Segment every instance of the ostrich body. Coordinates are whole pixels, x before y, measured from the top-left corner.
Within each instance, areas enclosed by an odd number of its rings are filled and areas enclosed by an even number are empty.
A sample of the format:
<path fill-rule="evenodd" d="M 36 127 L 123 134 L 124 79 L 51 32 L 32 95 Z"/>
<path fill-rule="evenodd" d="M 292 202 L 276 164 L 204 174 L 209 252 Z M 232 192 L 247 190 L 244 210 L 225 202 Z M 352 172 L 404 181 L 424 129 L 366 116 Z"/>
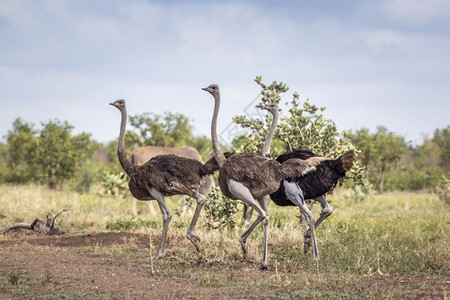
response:
<path fill-rule="evenodd" d="M 202 159 L 199 153 L 195 148 L 188 146 L 184 146 L 180 148 L 165 147 L 153 146 L 142 146 L 133 150 L 130 156 L 131 162 L 136 165 L 143 165 L 152 158 L 159 155 L 164 155 L 171 154 L 183 157 L 197 160 L 203 163 Z M 207 196 L 213 184 L 213 180 L 211 176 L 206 176 L 204 182 L 200 186 L 198 190 L 199 193 L 205 196 Z M 132 214 L 137 217 L 137 199 L 132 196 Z M 150 211 L 150 214 L 154 215 L 156 213 L 151 201 L 146 201 Z M 183 211 L 186 209 L 186 205 L 188 197 L 186 197 L 184 202 Z"/>
<path fill-rule="evenodd" d="M 215 158 L 220 169 L 218 181 L 223 194 L 230 199 L 238 199 L 249 205 L 256 211 L 258 215 L 256 219 L 244 233 L 239 238 L 243 253 L 243 258 L 246 259 L 247 254 L 246 243 L 246 239 L 258 224 L 262 222 L 263 230 L 263 256 L 260 269 L 267 269 L 268 263 L 268 230 L 269 216 L 267 212 L 267 205 L 268 195 L 278 190 L 281 182 L 284 178 L 296 176 L 307 170 L 309 166 L 300 161 L 300 165 L 294 167 L 296 159 L 292 160 L 287 160 L 283 165 L 260 154 L 234 154 L 226 158 L 223 153 L 218 142 L 217 133 L 217 120 L 220 103 L 220 92 L 217 85 L 211 85 L 202 89 L 208 91 L 214 97 L 215 103 L 211 129 L 212 145 Z M 292 185 L 292 191 L 296 191 L 296 186 Z"/>
<path fill-rule="evenodd" d="M 186 236 L 194 245 L 198 251 L 200 250 L 199 243 L 200 239 L 193 234 L 194 229 L 202 207 L 206 199 L 204 195 L 199 194 L 197 190 L 203 181 L 205 176 L 212 174 L 215 170 L 209 165 L 205 165 L 196 160 L 172 155 L 162 155 L 156 156 L 142 165 L 135 165 L 126 158 L 124 147 L 124 138 L 127 118 L 127 114 L 125 101 L 121 99 L 109 104 L 118 108 L 121 113 L 121 121 L 117 152 L 119 161 L 123 169 L 129 177 L 129 188 L 131 193 L 136 199 L 144 201 L 156 200 L 160 208 L 163 220 L 163 229 L 159 248 L 155 258 L 160 258 L 165 256 L 164 252 L 165 248 L 168 228 L 171 218 L 171 214 L 165 202 L 164 196 L 185 195 L 196 198 L 197 204 L 195 212 Z"/>

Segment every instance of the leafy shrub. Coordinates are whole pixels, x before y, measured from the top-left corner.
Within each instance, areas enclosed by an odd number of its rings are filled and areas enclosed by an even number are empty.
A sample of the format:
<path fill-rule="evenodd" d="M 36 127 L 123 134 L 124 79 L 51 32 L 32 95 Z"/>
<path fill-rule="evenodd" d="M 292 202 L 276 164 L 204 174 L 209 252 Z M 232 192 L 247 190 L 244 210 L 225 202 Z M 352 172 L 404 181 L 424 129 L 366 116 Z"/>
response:
<path fill-rule="evenodd" d="M 206 225 L 207 227 L 216 229 L 219 228 L 223 228 L 234 229 L 236 224 L 235 217 L 237 210 L 237 206 L 238 202 L 233 200 L 229 199 L 222 194 L 219 188 L 213 187 L 210 192 L 204 206 L 205 215 L 207 220 Z"/>
<path fill-rule="evenodd" d="M 108 170 L 103 172 L 102 183 L 102 188 L 100 194 L 112 195 L 117 198 L 122 197 L 120 198 L 125 198 L 128 194 L 128 185 L 127 178 L 124 172 L 115 173 Z"/>
<path fill-rule="evenodd" d="M 445 203 L 450 204 L 450 180 L 443 176 L 440 182 L 436 185 L 435 189 L 435 193 L 439 196 L 439 198 L 445 202 Z"/>
<path fill-rule="evenodd" d="M 374 191 L 373 185 L 369 184 L 371 183 L 367 183 L 364 185 L 355 185 L 352 187 L 346 190 L 345 195 L 344 193 L 344 198 L 356 202 L 361 202 L 368 199 L 369 196 L 373 195 L 375 190 Z"/>
<path fill-rule="evenodd" d="M 89 192 L 91 186 L 94 181 L 95 176 L 94 171 L 86 165 L 78 172 L 77 172 L 76 176 L 70 180 L 69 185 L 71 189 L 72 190 L 78 192 L 76 193 L 84 194 Z"/>

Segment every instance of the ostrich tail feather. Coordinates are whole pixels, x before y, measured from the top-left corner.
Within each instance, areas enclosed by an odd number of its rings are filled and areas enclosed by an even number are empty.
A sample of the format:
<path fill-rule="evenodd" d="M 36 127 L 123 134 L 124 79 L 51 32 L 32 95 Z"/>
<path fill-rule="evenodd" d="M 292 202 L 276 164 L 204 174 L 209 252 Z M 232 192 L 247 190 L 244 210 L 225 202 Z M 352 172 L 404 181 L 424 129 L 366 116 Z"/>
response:
<path fill-rule="evenodd" d="M 212 174 L 220 169 L 219 164 L 218 164 L 216 159 L 215 156 L 213 156 L 209 159 L 208 159 L 204 165 L 206 170 L 207 170 L 208 174 Z M 232 154 L 233 156 L 234 152 L 233 152 L 225 152 L 224 155 L 227 160 Z"/>

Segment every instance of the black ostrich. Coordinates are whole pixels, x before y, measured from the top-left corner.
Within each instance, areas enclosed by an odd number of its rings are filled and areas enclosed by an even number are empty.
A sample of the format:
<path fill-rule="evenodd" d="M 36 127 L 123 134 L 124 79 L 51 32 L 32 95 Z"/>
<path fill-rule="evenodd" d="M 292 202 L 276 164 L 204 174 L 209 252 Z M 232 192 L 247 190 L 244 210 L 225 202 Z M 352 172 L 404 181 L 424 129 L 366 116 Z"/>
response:
<path fill-rule="evenodd" d="M 331 215 L 333 209 L 327 200 L 325 194 L 333 190 L 338 181 L 345 177 L 346 172 L 351 169 L 354 159 L 354 149 L 345 152 L 338 158 L 334 160 L 328 157 L 319 156 L 308 150 L 301 150 L 299 149 L 287 152 L 277 157 L 276 161 L 282 164 L 291 159 L 298 159 L 313 167 L 299 176 L 288 177 L 283 180 L 278 190 L 269 196 L 277 206 L 298 206 L 305 217 L 309 228 L 305 233 L 304 248 L 305 254 L 311 246 L 311 232 L 315 228 Z M 270 147 L 278 119 L 278 108 L 277 104 L 270 104 L 261 108 L 268 110 L 273 116 L 271 127 L 265 141 L 263 149 L 263 153 L 266 157 L 270 157 Z M 321 204 L 322 210 L 318 220 L 314 222 L 312 213 L 304 201 L 307 199 L 313 199 Z M 244 228 L 249 224 L 253 211 L 251 207 L 245 206 L 243 218 Z M 300 192 L 296 197 L 296 201 L 292 201 L 292 185 L 294 184 L 299 188 Z M 286 191 L 288 187 L 289 196 Z"/>
<path fill-rule="evenodd" d="M 300 159 L 311 162 L 315 160 L 320 163 L 315 165 L 315 170 L 297 177 L 285 178 L 277 191 L 271 194 L 270 197 L 277 206 L 297 206 L 286 196 L 286 186 L 293 183 L 297 185 L 303 193 L 299 196 L 304 203 L 306 199 L 313 199 L 321 204 L 322 210 L 318 219 L 314 223 L 314 228 L 320 225 L 325 219 L 331 215 L 333 209 L 327 200 L 325 195 L 334 189 L 339 180 L 345 177 L 347 171 L 351 170 L 354 160 L 354 150 L 352 149 L 345 152 L 339 157 L 335 159 L 317 156 L 313 152 L 306 150 L 294 150 L 278 156 L 276 160 L 281 163 L 287 160 L 294 158 Z M 304 250 L 306 254 L 311 245 L 311 225 L 304 235 Z M 312 214 L 304 214 L 308 226 L 313 221 Z"/>

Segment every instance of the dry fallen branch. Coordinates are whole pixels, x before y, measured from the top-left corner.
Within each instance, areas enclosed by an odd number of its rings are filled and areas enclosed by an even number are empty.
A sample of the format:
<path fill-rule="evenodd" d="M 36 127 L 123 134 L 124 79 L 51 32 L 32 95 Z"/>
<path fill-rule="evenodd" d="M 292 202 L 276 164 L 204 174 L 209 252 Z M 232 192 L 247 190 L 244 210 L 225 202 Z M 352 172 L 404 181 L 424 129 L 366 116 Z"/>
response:
<path fill-rule="evenodd" d="M 46 221 L 36 218 L 31 224 L 27 223 L 15 223 L 3 229 L 2 232 L 4 234 L 11 230 L 18 229 L 26 229 L 34 231 L 39 234 L 44 235 L 62 235 L 66 233 L 65 231 L 56 225 L 56 219 L 61 213 L 69 211 L 67 210 L 63 210 L 54 216 L 52 212 L 48 213 Z"/>

